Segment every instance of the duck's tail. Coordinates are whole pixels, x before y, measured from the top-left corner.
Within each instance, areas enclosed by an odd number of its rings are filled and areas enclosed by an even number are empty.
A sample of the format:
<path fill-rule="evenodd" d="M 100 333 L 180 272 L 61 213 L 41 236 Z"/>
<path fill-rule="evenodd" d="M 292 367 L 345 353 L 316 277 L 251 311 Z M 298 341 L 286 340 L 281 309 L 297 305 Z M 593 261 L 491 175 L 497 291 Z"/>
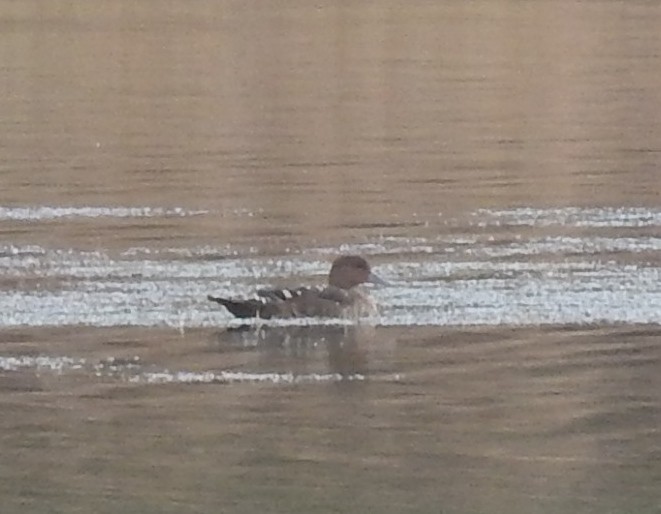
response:
<path fill-rule="evenodd" d="M 238 318 L 254 318 L 258 317 L 265 318 L 270 317 L 268 309 L 264 309 L 265 303 L 259 300 L 234 300 L 208 295 L 207 299 L 222 305 L 233 315 Z"/>

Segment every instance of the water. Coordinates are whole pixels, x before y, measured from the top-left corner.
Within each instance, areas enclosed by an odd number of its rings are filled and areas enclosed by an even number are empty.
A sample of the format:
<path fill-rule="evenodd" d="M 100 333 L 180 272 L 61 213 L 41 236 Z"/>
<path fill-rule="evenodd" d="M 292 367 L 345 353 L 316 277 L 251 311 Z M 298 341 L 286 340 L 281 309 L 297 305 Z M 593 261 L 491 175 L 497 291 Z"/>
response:
<path fill-rule="evenodd" d="M 384 261 L 379 267 L 390 281 L 390 286 L 373 291 L 381 307 L 380 318 L 371 321 L 381 326 L 533 325 L 603 323 L 660 323 L 661 295 L 660 268 L 652 261 L 661 248 L 660 228 L 661 213 L 656 209 L 630 208 L 539 209 L 479 210 L 462 222 L 442 217 L 424 231 L 447 231 L 450 226 L 454 234 L 422 237 L 376 235 L 361 242 L 329 247 L 285 248 L 283 255 L 260 255 L 258 247 L 211 246 L 167 248 L 133 247 L 114 253 L 104 250 L 82 251 L 72 248 L 6 245 L 0 249 L 0 269 L 5 279 L 17 283 L 29 281 L 33 286 L 9 291 L 0 302 L 4 326 L 46 326 L 61 325 L 175 327 L 190 328 L 222 326 L 232 322 L 230 314 L 205 301 L 207 292 L 223 292 L 236 296 L 250 296 L 253 289 L 282 281 L 323 282 L 331 256 L 339 253 L 360 254 Z M 39 208 L 3 209 L 7 220 L 28 223 L 65 219 L 65 223 L 87 218 L 128 217 L 215 217 L 218 213 L 159 208 Z M 320 323 L 316 320 L 294 320 L 270 322 L 283 325 Z M 632 228 L 646 228 L 650 233 L 630 234 Z"/>
<path fill-rule="evenodd" d="M 110 6 L 6 1 L 0 10 L 0 113 L 0 313 L 0 497 L 4 512 L 234 512 L 655 513 L 661 511 L 659 340 L 661 320 L 660 97 L 661 8 L 652 3 L 582 2 L 470 2 L 251 5 L 247 3 L 174 1 L 152 10 L 123 1 Z M 275 320 L 245 326 L 205 298 L 210 292 L 249 296 L 256 287 L 323 282 L 333 257 L 344 252 L 365 255 L 390 285 L 373 289 L 380 315 L 355 323 L 344 320 Z"/>

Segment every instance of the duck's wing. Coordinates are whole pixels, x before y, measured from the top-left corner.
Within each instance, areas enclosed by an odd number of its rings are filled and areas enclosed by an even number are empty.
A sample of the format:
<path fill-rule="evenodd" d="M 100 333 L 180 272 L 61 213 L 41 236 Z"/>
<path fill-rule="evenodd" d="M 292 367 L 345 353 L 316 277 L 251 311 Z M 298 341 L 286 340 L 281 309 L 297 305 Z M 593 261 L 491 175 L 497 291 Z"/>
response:
<path fill-rule="evenodd" d="M 318 295 L 320 299 L 332 301 L 337 303 L 343 305 L 350 303 L 351 297 L 347 290 L 332 286 L 327 286 L 319 290 Z"/>
<path fill-rule="evenodd" d="M 311 302 L 317 299 L 329 301 L 341 304 L 345 304 L 349 302 L 351 298 L 350 294 L 346 290 L 332 286 L 314 286 L 310 287 L 301 287 L 294 289 L 289 288 L 275 289 L 262 289 L 257 291 L 257 297 L 276 302 L 294 302 L 299 303 L 303 301 Z"/>
<path fill-rule="evenodd" d="M 301 304 L 303 296 L 307 296 L 307 288 L 289 289 L 284 288 L 282 289 L 264 289 L 258 290 L 253 298 L 245 299 L 236 299 L 212 296 L 208 294 L 207 299 L 222 305 L 233 315 L 238 318 L 256 318 L 269 319 L 275 317 L 279 317 L 286 318 L 300 316 L 300 312 L 299 304 Z"/>
<path fill-rule="evenodd" d="M 351 298 L 347 291 L 336 287 L 329 286 L 325 287 L 301 287 L 294 289 L 287 288 L 275 289 L 259 289 L 254 299 L 237 300 L 220 297 L 208 296 L 209 300 L 223 305 L 230 313 L 239 318 L 258 318 L 269 319 L 273 317 L 281 317 L 286 318 L 306 316 L 319 317 L 333 317 L 342 315 L 342 309 L 351 303 Z"/>
<path fill-rule="evenodd" d="M 257 297 L 276 302 L 282 302 L 291 300 L 302 295 L 306 290 L 310 290 L 314 288 L 299 287 L 294 289 L 290 288 L 279 288 L 261 289 L 257 291 Z"/>

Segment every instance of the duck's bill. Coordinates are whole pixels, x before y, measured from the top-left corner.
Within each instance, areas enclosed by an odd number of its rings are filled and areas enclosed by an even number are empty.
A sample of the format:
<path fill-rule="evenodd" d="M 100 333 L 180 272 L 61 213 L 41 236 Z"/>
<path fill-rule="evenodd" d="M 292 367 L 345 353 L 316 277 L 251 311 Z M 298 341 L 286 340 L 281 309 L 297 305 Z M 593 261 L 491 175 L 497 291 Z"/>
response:
<path fill-rule="evenodd" d="M 389 282 L 388 282 L 377 275 L 373 272 L 371 272 L 369 276 L 367 281 L 374 284 L 388 286 L 386 285 L 390 285 Z"/>

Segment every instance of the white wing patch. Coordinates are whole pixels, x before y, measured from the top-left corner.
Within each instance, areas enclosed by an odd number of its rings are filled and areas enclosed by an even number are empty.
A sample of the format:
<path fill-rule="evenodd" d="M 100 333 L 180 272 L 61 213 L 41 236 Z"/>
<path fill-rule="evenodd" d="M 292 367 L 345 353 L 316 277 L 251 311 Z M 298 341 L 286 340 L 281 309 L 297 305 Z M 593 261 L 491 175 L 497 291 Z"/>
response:
<path fill-rule="evenodd" d="M 286 302 L 309 293 L 321 294 L 326 288 L 325 286 L 313 286 L 311 287 L 302 287 L 294 289 L 285 288 L 281 289 L 264 289 L 258 290 L 254 298 L 264 304 L 275 302 Z"/>

